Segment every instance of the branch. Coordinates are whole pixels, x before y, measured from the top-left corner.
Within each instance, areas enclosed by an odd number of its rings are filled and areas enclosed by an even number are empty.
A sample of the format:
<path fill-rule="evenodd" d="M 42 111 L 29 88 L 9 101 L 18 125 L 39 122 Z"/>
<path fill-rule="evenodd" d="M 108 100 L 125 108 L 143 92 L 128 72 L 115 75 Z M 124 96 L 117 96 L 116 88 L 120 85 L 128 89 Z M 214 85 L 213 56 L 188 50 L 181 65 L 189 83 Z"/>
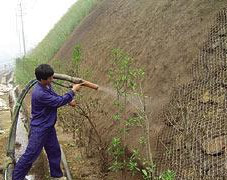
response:
<path fill-rule="evenodd" d="M 98 138 L 100 143 L 102 144 L 102 140 L 101 137 L 98 132 L 94 124 L 91 119 L 87 114 L 83 108 L 81 106 L 77 106 L 81 111 L 81 113 L 79 113 L 87 119 L 94 130 L 96 134 L 96 135 Z"/>

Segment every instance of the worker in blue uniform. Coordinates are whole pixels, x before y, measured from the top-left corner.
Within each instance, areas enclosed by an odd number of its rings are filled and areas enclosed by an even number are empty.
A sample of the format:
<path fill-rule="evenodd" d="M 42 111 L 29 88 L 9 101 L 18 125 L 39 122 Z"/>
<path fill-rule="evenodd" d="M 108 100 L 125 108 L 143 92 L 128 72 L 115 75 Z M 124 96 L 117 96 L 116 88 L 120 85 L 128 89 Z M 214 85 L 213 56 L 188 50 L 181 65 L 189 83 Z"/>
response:
<path fill-rule="evenodd" d="M 32 91 L 31 102 L 31 114 L 30 133 L 28 145 L 24 154 L 20 158 L 16 164 L 15 168 L 14 168 L 12 180 L 24 180 L 30 169 L 33 163 L 38 157 L 44 146 L 48 159 L 50 168 L 50 172 L 52 179 L 56 180 L 60 180 L 64 179 L 62 171 L 60 167 L 61 153 L 59 144 L 56 133 L 55 126 L 54 128 L 57 118 L 57 108 L 68 104 L 74 107 L 76 102 L 73 99 L 76 92 L 81 88 L 81 84 L 74 84 L 71 90 L 62 96 L 56 94 L 51 87 L 51 83 L 53 80 L 54 71 L 50 65 L 46 64 L 40 64 L 35 70 L 35 74 L 38 81 L 34 87 Z"/>

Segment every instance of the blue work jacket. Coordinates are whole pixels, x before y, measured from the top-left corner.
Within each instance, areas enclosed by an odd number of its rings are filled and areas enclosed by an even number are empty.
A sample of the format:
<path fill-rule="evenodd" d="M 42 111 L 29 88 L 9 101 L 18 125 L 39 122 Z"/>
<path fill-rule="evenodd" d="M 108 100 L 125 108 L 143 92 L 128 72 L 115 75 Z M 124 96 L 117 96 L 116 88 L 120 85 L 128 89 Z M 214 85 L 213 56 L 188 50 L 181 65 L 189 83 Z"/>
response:
<path fill-rule="evenodd" d="M 57 108 L 58 108 L 72 101 L 74 96 L 74 92 L 71 90 L 67 93 L 65 95 L 61 96 L 55 93 L 51 86 L 46 86 L 48 87 L 43 86 L 40 82 L 36 82 L 38 83 L 34 86 L 32 93 L 31 102 L 31 121 L 30 125 L 32 129 L 32 127 L 37 127 L 42 129 L 46 129 L 55 125 L 57 118 Z"/>

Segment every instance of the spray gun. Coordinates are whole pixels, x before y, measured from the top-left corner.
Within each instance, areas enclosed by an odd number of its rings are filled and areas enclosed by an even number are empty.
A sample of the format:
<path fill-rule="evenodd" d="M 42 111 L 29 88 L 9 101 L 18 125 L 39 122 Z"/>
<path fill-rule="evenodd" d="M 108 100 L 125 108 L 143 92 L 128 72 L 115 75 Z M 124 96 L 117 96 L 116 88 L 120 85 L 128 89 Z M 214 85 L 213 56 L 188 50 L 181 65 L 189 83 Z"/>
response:
<path fill-rule="evenodd" d="M 68 75 L 55 73 L 53 77 L 55 79 L 67 81 L 71 83 L 77 84 L 81 84 L 83 86 L 88 87 L 93 89 L 98 90 L 99 86 L 98 85 L 82 79 L 80 78 L 73 77 Z M 72 85 L 69 86 L 60 84 L 55 81 L 53 83 L 69 88 L 72 88 Z"/>

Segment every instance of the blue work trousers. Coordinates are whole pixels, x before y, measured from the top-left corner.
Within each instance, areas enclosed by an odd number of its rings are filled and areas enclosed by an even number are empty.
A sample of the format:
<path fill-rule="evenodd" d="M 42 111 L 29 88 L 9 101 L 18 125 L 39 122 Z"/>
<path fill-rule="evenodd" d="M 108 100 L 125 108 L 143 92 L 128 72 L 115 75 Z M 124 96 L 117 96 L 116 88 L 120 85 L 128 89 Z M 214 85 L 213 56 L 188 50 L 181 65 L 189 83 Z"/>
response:
<path fill-rule="evenodd" d="M 25 152 L 20 158 L 16 164 L 16 165 L 13 172 L 13 176 L 12 180 L 24 180 L 25 177 L 28 173 L 32 166 L 33 162 L 37 159 L 41 152 L 44 146 L 45 151 L 46 151 L 49 162 L 51 177 L 62 177 L 63 175 L 61 168 L 60 169 L 61 153 L 59 143 L 57 138 L 56 131 L 54 127 L 51 127 L 45 130 L 34 127 L 32 127 L 30 133 L 28 145 Z"/>

